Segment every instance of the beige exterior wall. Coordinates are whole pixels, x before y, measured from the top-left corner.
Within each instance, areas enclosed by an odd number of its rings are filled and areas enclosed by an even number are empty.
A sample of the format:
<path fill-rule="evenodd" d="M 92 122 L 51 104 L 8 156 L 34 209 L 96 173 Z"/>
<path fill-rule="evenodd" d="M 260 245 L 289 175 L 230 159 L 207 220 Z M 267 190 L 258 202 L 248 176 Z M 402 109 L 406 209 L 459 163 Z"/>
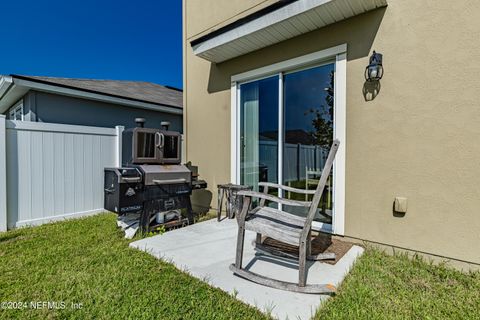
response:
<path fill-rule="evenodd" d="M 276 0 L 221 0 L 217 1 L 191 0 L 184 0 L 184 4 L 186 2 L 186 6 L 184 5 L 184 13 L 188 19 L 183 19 L 187 38 L 194 38 L 219 28 L 229 23 L 278 1 Z"/>
<path fill-rule="evenodd" d="M 475 0 L 456 2 L 444 0 L 390 0 L 387 8 L 376 10 L 216 65 L 193 55 L 190 45 L 191 35 L 197 35 L 223 21 L 237 19 L 232 14 L 247 12 L 249 7 L 262 5 L 264 1 L 242 1 L 184 0 L 184 86 L 185 94 L 184 117 L 187 145 L 187 158 L 199 166 L 202 177 L 208 181 L 210 191 L 214 194 L 212 206 L 216 207 L 216 185 L 230 180 L 230 79 L 231 75 L 324 49 L 344 43 L 348 43 L 347 85 L 346 197 L 345 235 L 446 257 L 480 264 L 480 37 L 480 2 Z M 373 49 L 384 54 L 385 75 L 381 82 L 381 91 L 374 101 L 366 102 L 363 96 L 364 70 Z M 392 211 L 394 196 L 408 197 L 408 213 L 402 217 L 395 216 Z M 208 10 L 222 3 L 217 10 Z"/>

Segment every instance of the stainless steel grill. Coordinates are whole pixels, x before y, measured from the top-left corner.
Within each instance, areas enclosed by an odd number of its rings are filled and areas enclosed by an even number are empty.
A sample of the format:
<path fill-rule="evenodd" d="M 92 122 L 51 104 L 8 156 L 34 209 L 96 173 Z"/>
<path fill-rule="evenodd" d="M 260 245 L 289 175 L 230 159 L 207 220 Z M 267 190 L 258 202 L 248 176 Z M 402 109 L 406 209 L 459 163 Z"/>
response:
<path fill-rule="evenodd" d="M 207 188 L 206 182 L 197 179 L 197 168 L 180 164 L 180 159 L 174 164 L 164 164 L 164 159 L 159 159 L 157 163 L 149 159 L 148 164 L 138 163 L 131 163 L 133 158 L 137 160 L 140 158 L 133 155 L 127 158 L 122 168 L 105 168 L 105 208 L 120 215 L 137 214 L 138 218 L 131 221 L 133 225 L 137 225 L 143 232 L 147 232 L 160 225 L 170 227 L 187 224 L 193 222 L 193 215 L 190 198 L 193 189 Z M 127 144 L 140 141 L 135 137 L 131 135 L 134 130 L 129 130 L 127 134 L 128 138 L 123 142 Z M 150 148 L 161 148 L 163 144 L 150 144 Z M 156 150 L 141 151 L 148 154 L 155 154 Z M 132 153 L 136 152 L 134 148 L 130 148 Z M 140 127 L 145 130 L 157 130 Z M 168 130 L 164 123 L 163 129 Z M 183 216 L 180 210 L 184 211 Z M 142 126 L 144 121 L 141 121 Z"/>

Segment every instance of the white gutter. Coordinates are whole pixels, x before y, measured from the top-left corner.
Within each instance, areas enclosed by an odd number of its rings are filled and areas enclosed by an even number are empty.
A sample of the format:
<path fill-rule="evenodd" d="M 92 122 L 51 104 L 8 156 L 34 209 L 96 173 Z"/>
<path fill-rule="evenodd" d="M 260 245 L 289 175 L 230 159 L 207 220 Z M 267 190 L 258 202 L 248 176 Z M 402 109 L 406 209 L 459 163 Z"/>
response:
<path fill-rule="evenodd" d="M 13 80 L 11 76 L 2 76 L 0 79 L 0 99 L 4 98 L 3 97 L 8 91 L 13 84 Z"/>

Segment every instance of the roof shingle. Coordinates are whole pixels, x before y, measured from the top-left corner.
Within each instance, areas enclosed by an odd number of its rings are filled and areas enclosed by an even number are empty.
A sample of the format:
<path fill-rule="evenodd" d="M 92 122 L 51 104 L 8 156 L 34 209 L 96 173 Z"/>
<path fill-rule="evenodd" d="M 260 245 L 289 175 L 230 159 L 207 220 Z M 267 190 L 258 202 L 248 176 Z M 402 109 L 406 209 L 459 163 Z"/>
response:
<path fill-rule="evenodd" d="M 11 75 L 12 77 L 66 87 L 118 97 L 161 105 L 164 105 L 179 108 L 183 107 L 182 91 L 179 89 L 174 89 L 150 82 L 113 80 L 82 79 L 70 78 L 45 77 L 41 76 Z"/>

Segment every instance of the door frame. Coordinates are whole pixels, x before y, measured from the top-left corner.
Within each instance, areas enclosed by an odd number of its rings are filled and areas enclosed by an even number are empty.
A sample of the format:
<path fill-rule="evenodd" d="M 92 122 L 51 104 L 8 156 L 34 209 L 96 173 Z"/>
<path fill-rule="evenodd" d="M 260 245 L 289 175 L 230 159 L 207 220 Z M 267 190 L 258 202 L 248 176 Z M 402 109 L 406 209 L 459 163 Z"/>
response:
<path fill-rule="evenodd" d="M 347 44 L 342 44 L 337 46 L 252 70 L 231 76 L 231 183 L 240 183 L 240 145 L 239 141 L 240 135 L 240 84 L 249 81 L 255 80 L 269 76 L 279 74 L 279 105 L 283 106 L 283 91 L 281 87 L 283 83 L 282 73 L 290 70 L 304 67 L 313 66 L 324 61 L 332 60 L 335 64 L 334 93 L 334 138 L 340 140 L 340 145 L 334 163 L 334 175 L 333 206 L 332 225 L 314 221 L 311 227 L 315 230 L 327 232 L 340 235 L 344 235 L 345 214 L 345 173 L 346 151 L 346 75 L 347 53 Z M 279 112 L 279 124 L 283 123 L 283 112 Z M 278 163 L 279 168 L 282 168 L 282 160 L 279 156 Z M 281 174 L 282 170 L 279 170 L 279 181 L 281 181 Z M 280 125 L 279 131 L 284 129 Z M 279 146 L 279 155 L 281 147 Z"/>

